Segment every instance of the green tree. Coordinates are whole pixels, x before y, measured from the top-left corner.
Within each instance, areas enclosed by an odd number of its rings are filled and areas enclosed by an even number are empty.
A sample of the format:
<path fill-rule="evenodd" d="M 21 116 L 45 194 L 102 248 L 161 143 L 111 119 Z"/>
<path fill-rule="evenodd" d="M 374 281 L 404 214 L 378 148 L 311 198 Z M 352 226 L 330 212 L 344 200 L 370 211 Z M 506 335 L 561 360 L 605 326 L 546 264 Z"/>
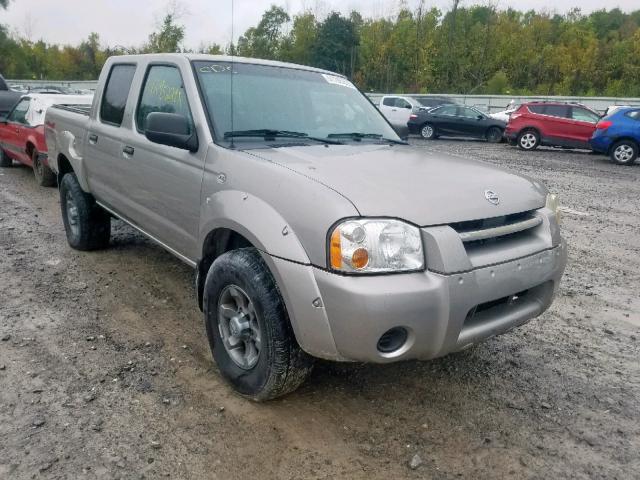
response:
<path fill-rule="evenodd" d="M 168 13 L 164 18 L 161 26 L 159 30 L 151 34 L 147 43 L 143 48 L 144 53 L 173 53 L 180 52 L 185 33 L 184 26 L 176 23 L 176 19 L 174 13 Z"/>
<path fill-rule="evenodd" d="M 359 42 L 355 29 L 355 25 L 351 19 L 345 18 L 336 12 L 332 12 L 318 27 L 317 36 L 312 53 L 313 63 L 318 67 L 336 71 L 343 74 L 353 76 L 355 63 L 356 47 Z"/>

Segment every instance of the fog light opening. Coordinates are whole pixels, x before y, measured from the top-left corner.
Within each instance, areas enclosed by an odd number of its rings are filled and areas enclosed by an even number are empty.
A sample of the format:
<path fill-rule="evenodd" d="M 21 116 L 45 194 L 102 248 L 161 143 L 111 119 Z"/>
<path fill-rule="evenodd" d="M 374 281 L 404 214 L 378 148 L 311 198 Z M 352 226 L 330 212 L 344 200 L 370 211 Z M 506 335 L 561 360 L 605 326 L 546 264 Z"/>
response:
<path fill-rule="evenodd" d="M 408 333 L 406 329 L 402 327 L 394 327 L 383 334 L 378 341 L 377 348 L 379 352 L 387 354 L 395 352 L 404 346 L 408 338 Z"/>

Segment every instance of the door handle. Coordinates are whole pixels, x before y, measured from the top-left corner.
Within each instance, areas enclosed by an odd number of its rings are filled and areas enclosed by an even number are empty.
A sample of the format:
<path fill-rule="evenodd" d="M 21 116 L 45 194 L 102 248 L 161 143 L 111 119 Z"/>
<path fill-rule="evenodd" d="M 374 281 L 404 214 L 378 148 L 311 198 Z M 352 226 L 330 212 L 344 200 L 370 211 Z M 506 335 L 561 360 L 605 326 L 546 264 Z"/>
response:
<path fill-rule="evenodd" d="M 90 143 L 95 145 L 96 144 L 98 140 L 98 136 L 95 134 L 90 134 L 88 138 Z"/>
<path fill-rule="evenodd" d="M 134 154 L 135 150 L 133 147 L 129 146 L 125 146 L 122 151 L 126 155 L 131 156 Z"/>

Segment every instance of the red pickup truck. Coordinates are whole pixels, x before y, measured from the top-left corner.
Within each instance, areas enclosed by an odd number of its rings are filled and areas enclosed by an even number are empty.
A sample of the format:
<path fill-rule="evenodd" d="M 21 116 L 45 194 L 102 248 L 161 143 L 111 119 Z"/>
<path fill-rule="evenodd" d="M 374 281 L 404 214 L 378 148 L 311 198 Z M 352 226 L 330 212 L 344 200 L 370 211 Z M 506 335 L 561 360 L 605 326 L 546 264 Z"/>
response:
<path fill-rule="evenodd" d="M 56 177 L 48 166 L 44 127 L 45 112 L 51 105 L 58 104 L 88 105 L 92 104 L 92 95 L 30 94 L 20 99 L 6 117 L 0 117 L 0 167 L 11 167 L 14 160 L 33 168 L 37 183 L 42 186 L 53 186 L 56 182 Z"/>

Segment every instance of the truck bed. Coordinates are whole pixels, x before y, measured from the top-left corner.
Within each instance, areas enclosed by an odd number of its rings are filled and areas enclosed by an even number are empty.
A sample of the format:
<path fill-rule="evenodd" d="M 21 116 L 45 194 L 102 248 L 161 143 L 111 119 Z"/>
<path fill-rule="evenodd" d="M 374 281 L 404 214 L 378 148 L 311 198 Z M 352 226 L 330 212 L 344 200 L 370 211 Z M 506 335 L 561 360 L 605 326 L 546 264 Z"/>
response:
<path fill-rule="evenodd" d="M 63 104 L 54 104 L 51 108 L 61 109 L 70 112 L 80 114 L 85 116 L 89 116 L 92 106 L 90 105 L 85 105 Z"/>

